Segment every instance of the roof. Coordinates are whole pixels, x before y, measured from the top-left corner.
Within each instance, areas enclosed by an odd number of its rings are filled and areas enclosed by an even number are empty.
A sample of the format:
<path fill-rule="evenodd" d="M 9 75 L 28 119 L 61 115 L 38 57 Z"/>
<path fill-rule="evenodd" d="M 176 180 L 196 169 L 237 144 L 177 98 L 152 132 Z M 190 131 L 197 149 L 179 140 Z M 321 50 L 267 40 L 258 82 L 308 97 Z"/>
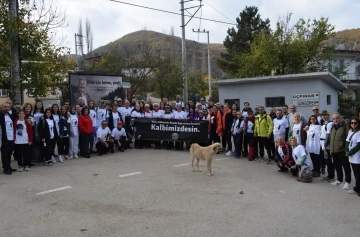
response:
<path fill-rule="evenodd" d="M 320 79 L 327 83 L 334 88 L 338 90 L 346 90 L 347 88 L 338 78 L 331 73 L 327 72 L 315 72 L 315 73 L 293 74 L 284 75 L 270 76 L 262 77 L 242 78 L 228 79 L 218 80 L 212 83 L 220 86 L 223 85 L 244 84 L 261 82 L 270 81 L 288 81 L 292 80 L 315 79 Z"/>

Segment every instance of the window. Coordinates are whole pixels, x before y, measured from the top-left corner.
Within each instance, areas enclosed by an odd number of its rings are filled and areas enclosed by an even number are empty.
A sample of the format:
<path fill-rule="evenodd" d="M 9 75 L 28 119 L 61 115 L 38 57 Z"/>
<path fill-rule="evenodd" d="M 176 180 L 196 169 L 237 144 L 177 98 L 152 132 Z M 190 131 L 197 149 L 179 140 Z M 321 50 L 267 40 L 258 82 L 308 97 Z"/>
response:
<path fill-rule="evenodd" d="M 7 97 L 8 93 L 7 95 L 7 89 L 0 89 L 0 97 Z"/>
<path fill-rule="evenodd" d="M 265 100 L 265 107 L 280 107 L 284 105 L 285 103 L 285 97 L 266 97 Z"/>
<path fill-rule="evenodd" d="M 331 95 L 327 95 L 327 105 L 331 105 Z"/>

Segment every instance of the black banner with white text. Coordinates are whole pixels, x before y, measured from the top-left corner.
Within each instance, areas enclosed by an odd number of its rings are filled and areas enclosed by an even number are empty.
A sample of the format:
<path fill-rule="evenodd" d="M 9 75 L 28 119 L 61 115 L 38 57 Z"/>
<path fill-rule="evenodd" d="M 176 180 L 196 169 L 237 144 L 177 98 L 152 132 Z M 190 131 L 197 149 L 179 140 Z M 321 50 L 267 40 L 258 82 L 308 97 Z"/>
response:
<path fill-rule="evenodd" d="M 208 139 L 208 121 L 200 120 L 191 121 L 189 120 L 162 119 L 141 118 L 136 118 L 132 120 L 132 124 L 136 129 L 135 138 L 140 138 L 144 140 L 152 140 L 175 141 L 183 142 L 202 143 L 207 143 Z"/>

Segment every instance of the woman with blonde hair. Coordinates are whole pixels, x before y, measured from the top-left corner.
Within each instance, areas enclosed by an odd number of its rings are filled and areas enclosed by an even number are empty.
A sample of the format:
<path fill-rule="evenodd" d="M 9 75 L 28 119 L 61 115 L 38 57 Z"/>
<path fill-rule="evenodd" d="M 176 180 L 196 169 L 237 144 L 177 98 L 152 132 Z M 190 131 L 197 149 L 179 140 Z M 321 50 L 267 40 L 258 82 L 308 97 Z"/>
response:
<path fill-rule="evenodd" d="M 296 112 L 294 115 L 293 120 L 290 125 L 289 128 L 288 138 L 292 137 L 297 139 L 297 144 L 301 144 L 301 145 L 305 146 L 306 142 L 306 136 L 307 134 L 305 130 L 304 131 L 305 126 L 306 125 L 302 122 L 300 114 Z M 289 140 L 290 142 L 290 139 Z"/>

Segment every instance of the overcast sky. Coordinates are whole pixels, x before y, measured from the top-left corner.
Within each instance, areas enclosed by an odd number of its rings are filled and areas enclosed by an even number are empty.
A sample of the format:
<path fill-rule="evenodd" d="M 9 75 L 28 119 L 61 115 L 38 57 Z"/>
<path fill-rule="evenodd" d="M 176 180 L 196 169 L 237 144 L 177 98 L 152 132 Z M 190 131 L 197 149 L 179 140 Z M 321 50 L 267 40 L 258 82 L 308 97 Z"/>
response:
<path fill-rule="evenodd" d="M 63 45 L 71 48 L 72 53 L 74 53 L 74 35 L 77 31 L 79 18 L 83 18 L 83 22 L 87 18 L 91 21 L 94 35 L 94 48 L 104 45 L 132 32 L 140 30 L 145 28 L 149 30 L 160 32 L 168 31 L 173 25 L 176 36 L 181 36 L 181 17 L 179 16 L 136 7 L 122 4 L 108 0 L 59 0 L 61 6 L 66 9 L 68 26 L 58 32 L 58 37 L 65 37 Z M 314 18 L 325 17 L 329 17 L 331 23 L 335 25 L 337 30 L 360 28 L 358 17 L 360 6 L 360 0 L 251 0 L 246 1 L 242 0 L 203 0 L 202 17 L 226 22 L 233 23 L 245 6 L 257 6 L 263 19 L 269 18 L 273 28 L 277 19 L 289 12 L 293 12 L 293 20 L 297 20 L 301 17 L 309 17 Z M 200 25 L 200 19 L 192 19 L 186 28 L 186 38 L 198 41 L 198 36 L 201 43 L 206 41 L 206 34 L 194 34 L 191 29 L 205 29 L 210 31 L 210 41 L 213 43 L 222 43 L 227 34 L 227 29 L 233 26 L 202 20 Z M 174 12 L 180 12 L 180 0 L 122 0 L 126 2 Z M 198 0 L 186 3 L 185 7 L 190 7 L 199 4 Z M 201 11 L 198 11 L 197 17 L 201 15 Z M 194 9 L 190 9 L 189 12 L 194 12 Z"/>

